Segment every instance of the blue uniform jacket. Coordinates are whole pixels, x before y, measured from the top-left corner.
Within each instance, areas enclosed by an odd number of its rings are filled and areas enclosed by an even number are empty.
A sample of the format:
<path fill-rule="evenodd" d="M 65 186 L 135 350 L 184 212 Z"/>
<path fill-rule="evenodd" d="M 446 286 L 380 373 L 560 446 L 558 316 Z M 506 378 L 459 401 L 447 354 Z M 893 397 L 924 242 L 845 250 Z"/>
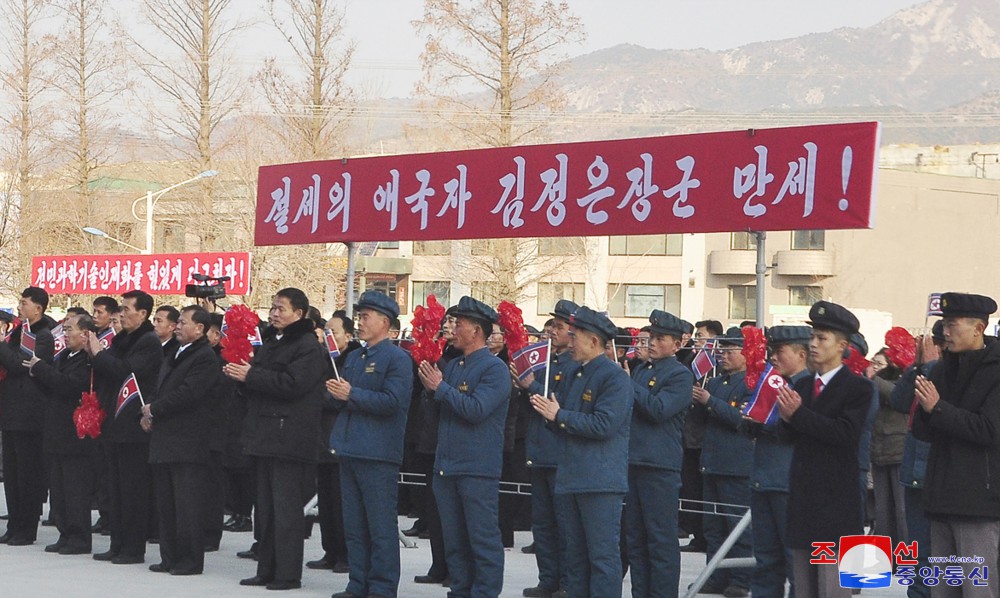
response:
<path fill-rule="evenodd" d="M 532 408 L 528 426 L 526 444 L 527 465 L 534 467 L 556 467 L 559 453 L 559 445 L 557 436 L 546 424 L 545 419 Z M 568 372 L 573 372 L 579 364 L 573 360 L 569 351 L 565 351 L 560 354 L 551 355 L 549 368 L 539 374 L 529 388 L 529 393 L 543 395 L 544 387 L 540 380 L 544 380 L 544 376 L 549 376 L 549 394 L 556 392 L 561 383 L 565 378 Z"/>
<path fill-rule="evenodd" d="M 905 438 L 903 456 L 899 474 L 899 481 L 902 486 L 918 489 L 923 487 L 930 450 L 930 443 L 918 439 L 913 436 L 912 430 L 908 430 Z M 920 366 L 912 366 L 905 371 L 894 387 L 890 399 L 893 409 L 902 413 L 910 414 L 915 398 L 915 382 L 917 375 L 930 376 L 938 361 L 934 361 Z"/>
<path fill-rule="evenodd" d="M 630 378 L 617 363 L 600 356 L 583 365 L 579 365 L 560 386 L 559 402 L 561 407 L 556 416 L 554 424 L 559 433 L 560 453 L 557 467 L 555 492 L 559 494 L 582 493 L 626 493 L 628 488 L 628 461 L 629 427 L 633 401 Z"/>
<path fill-rule="evenodd" d="M 501 473 L 505 422 L 512 384 L 509 370 L 502 360 L 492 355 L 484 346 L 467 356 L 455 358 L 449 362 L 443 373 L 444 377 L 434 396 L 441 406 L 435 469 L 439 475 L 463 475 L 499 478 Z"/>
<path fill-rule="evenodd" d="M 330 436 L 331 452 L 341 456 L 402 464 L 404 433 L 413 384 L 413 371 L 409 355 L 386 338 L 376 344 L 349 352 L 340 375 L 352 386 L 347 402 L 334 400 L 335 406 L 341 410 Z"/>
<path fill-rule="evenodd" d="M 749 422 L 748 426 L 754 439 L 754 449 L 753 464 L 751 474 L 751 486 L 754 491 L 768 491 L 789 492 L 789 478 L 793 449 L 793 445 L 786 439 L 779 438 L 777 428 L 779 424 L 763 425 Z M 798 381 L 812 375 L 807 369 L 790 377 L 789 386 L 794 386 Z"/>
<path fill-rule="evenodd" d="M 682 439 L 685 418 L 691 399 L 691 390 L 694 382 L 693 373 L 673 356 L 641 364 L 632 374 L 632 384 L 634 403 L 629 434 L 629 464 L 659 468 L 679 472 L 681 468 L 683 452 Z"/>
<path fill-rule="evenodd" d="M 748 436 L 739 432 L 743 419 L 740 409 L 751 395 L 745 384 L 745 370 L 731 374 L 723 374 L 712 379 L 707 383 L 706 389 L 711 395 L 706 405 L 709 416 L 703 441 L 701 460 L 701 471 L 707 474 L 749 477 L 751 471 L 753 456 L 753 444 Z"/>

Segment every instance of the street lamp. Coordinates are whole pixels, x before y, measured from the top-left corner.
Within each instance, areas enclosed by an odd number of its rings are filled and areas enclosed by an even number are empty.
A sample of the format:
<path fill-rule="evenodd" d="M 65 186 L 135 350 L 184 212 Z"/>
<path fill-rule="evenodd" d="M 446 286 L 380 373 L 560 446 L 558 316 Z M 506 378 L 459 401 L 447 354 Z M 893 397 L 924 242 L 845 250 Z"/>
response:
<path fill-rule="evenodd" d="M 156 201 L 166 193 L 170 191 L 205 178 L 213 177 L 218 175 L 220 171 L 214 170 L 206 170 L 189 179 L 154 192 L 155 191 L 148 191 L 145 197 L 140 197 L 133 201 L 132 206 L 132 213 L 133 217 L 140 221 L 145 221 L 146 229 L 146 250 L 139 250 L 143 254 L 151 254 L 153 247 L 154 230 L 153 225 L 153 212 Z M 137 204 L 145 199 L 146 207 L 146 211 L 145 218 L 140 218 L 136 211 Z"/>
<path fill-rule="evenodd" d="M 144 250 L 128 243 L 109 235 L 104 231 L 95 227 L 88 226 L 86 227 L 82 227 L 83 232 L 92 235 L 110 240 L 125 246 L 141 253 L 146 253 Z"/>

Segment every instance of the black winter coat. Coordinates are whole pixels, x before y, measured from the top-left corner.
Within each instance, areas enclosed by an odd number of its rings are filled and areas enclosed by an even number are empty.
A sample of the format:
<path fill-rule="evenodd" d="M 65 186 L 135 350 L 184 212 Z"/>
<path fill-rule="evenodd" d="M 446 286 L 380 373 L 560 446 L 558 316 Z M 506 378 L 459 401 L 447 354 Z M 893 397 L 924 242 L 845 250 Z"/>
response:
<path fill-rule="evenodd" d="M 247 413 L 241 438 L 245 454 L 261 457 L 273 457 L 308 462 L 316 462 L 321 444 L 321 413 L 324 400 L 325 383 L 330 356 L 314 335 L 314 324 L 309 318 L 303 318 L 285 328 L 281 339 L 276 338 L 276 331 L 272 326 L 265 330 L 262 345 L 251 360 L 251 367 L 241 389 L 247 400 Z"/>
<path fill-rule="evenodd" d="M 840 536 L 862 534 L 862 519 L 858 456 L 861 434 L 872 403 L 872 386 L 870 381 L 854 374 L 845 366 L 833 376 L 818 398 L 813 398 L 814 376 L 805 376 L 793 386 L 802 399 L 802 404 L 788 422 L 781 422 L 778 433 L 789 436 L 795 446 L 790 471 L 788 513 L 788 543 L 792 549 L 810 549 L 814 541 L 838 541 Z"/>
<path fill-rule="evenodd" d="M 929 516 L 1000 520 L 1000 342 L 987 337 L 987 347 L 981 350 L 955 354 L 944 352 L 930 376 L 941 398 L 930 415 L 918 406 L 913 423 L 913 434 L 917 438 L 931 443 L 923 492 L 924 509 Z"/>
<path fill-rule="evenodd" d="M 118 396 L 123 384 L 130 374 L 134 372 L 143 400 L 148 403 L 154 400 L 159 370 L 163 360 L 163 350 L 150 322 L 145 320 L 135 331 L 127 334 L 124 330 L 116 336 L 108 349 L 98 352 L 92 360 L 100 402 L 107 415 L 102 430 L 102 436 L 114 443 L 149 442 L 149 434 L 142 430 L 139 423 L 142 403 L 135 399 L 125 406 L 121 414 L 115 417 Z"/>
<path fill-rule="evenodd" d="M 91 382 L 91 367 L 89 357 L 86 352 L 82 350 L 71 356 L 68 348 L 62 351 L 52 364 L 40 360 L 32 368 L 31 373 L 41 384 L 45 390 L 48 399 L 45 414 L 45 423 L 43 433 L 43 449 L 45 453 L 69 455 L 85 455 L 96 449 L 96 442 L 88 437 L 79 439 L 73 417 L 74 412 L 81 402 L 82 393 L 89 391 Z"/>
<path fill-rule="evenodd" d="M 150 463 L 209 463 L 210 440 L 213 432 L 211 412 L 217 401 L 217 389 L 222 376 L 219 362 L 207 339 L 202 337 L 190 345 L 178 356 L 171 355 L 165 358 L 160 370 L 155 400 L 150 405 L 153 426 L 150 441 Z"/>
<path fill-rule="evenodd" d="M 46 399 L 46 394 L 37 380 L 29 376 L 28 369 L 20 365 L 29 356 L 20 349 L 22 327 L 17 327 L 8 342 L 0 342 L 0 364 L 7 372 L 6 377 L 0 384 L 0 429 L 15 431 L 39 431 L 43 430 Z M 50 328 L 51 319 L 44 317 L 29 328 L 37 336 L 34 354 L 46 363 L 51 363 L 53 358 L 54 343 Z"/>

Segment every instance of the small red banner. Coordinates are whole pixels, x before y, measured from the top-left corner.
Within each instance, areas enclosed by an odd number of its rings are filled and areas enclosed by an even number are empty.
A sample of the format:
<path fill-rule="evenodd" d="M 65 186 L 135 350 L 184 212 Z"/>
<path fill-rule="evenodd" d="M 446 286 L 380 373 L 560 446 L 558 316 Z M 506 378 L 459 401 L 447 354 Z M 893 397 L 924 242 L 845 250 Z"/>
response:
<path fill-rule="evenodd" d="M 181 254 L 37 256 L 33 258 L 31 284 L 42 288 L 53 294 L 74 294 L 119 295 L 133 289 L 141 290 L 154 295 L 184 295 L 186 284 L 194 284 L 190 274 L 199 273 L 212 277 L 231 277 L 225 284 L 228 295 L 243 295 L 249 293 L 251 257 L 249 253 L 185 253 Z"/>
<path fill-rule="evenodd" d="M 613 235 L 778 230 L 871 228 L 879 133 L 879 123 L 868 122 L 618 140 L 373 157 L 264 166 L 259 169 L 255 235 L 257 246 L 328 242 Z"/>

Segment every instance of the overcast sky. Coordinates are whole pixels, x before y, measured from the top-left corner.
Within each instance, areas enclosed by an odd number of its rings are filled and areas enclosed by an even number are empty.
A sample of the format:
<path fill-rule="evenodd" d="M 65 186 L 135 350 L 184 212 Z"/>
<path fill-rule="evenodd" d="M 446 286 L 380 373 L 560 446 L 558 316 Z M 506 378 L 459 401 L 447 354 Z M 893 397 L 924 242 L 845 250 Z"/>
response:
<path fill-rule="evenodd" d="M 577 55 L 623 43 L 631 43 L 653 49 L 685 49 L 702 47 L 715 50 L 737 47 L 746 43 L 788 38 L 810 33 L 823 32 L 842 27 L 867 27 L 875 24 L 898 10 L 920 4 L 914 0 L 569 0 L 570 10 L 582 19 L 587 33 L 586 43 L 568 53 Z M 353 76 L 375 84 L 391 96 L 409 95 L 419 75 L 418 58 L 422 45 L 410 22 L 422 16 L 422 0 L 347 0 L 348 27 L 358 43 Z"/>

